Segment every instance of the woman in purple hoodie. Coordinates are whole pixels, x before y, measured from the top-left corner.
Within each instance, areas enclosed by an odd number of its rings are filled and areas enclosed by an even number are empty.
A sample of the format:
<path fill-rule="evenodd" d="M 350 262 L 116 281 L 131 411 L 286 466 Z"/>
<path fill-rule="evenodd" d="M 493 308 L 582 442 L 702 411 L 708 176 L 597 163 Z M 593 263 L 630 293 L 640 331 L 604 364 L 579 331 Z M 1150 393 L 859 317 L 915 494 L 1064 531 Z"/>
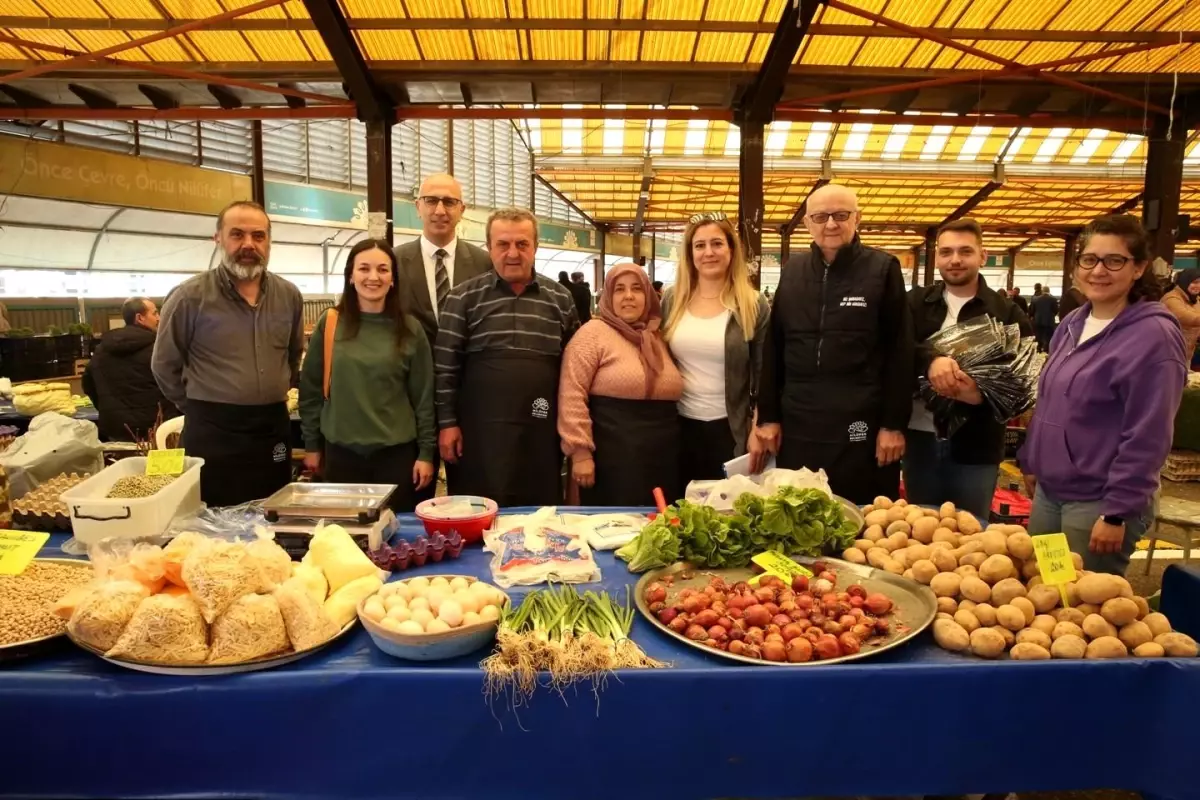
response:
<path fill-rule="evenodd" d="M 1019 460 L 1032 493 L 1036 487 L 1029 533 L 1066 532 L 1072 550 L 1082 555 L 1086 570 L 1123 574 L 1135 545 L 1152 520 L 1152 507 L 1161 469 L 1171 446 L 1174 419 L 1188 372 L 1178 321 L 1158 301 L 1158 289 L 1151 270 L 1149 239 L 1136 217 L 1122 215 L 1101 217 L 1090 223 L 1081 235 L 1075 277 L 1088 302 L 1066 317 L 1052 338 L 1049 357 L 1040 376 L 1037 406 Z"/>

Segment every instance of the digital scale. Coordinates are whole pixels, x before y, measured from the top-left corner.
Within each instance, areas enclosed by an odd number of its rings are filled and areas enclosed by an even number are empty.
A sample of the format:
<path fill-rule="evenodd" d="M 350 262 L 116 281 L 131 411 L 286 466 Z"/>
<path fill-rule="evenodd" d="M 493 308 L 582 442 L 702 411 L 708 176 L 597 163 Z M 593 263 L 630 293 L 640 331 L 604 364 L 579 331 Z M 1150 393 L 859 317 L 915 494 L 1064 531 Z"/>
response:
<path fill-rule="evenodd" d="M 398 530 L 399 524 L 395 515 L 386 504 L 397 485 L 373 484 L 291 483 L 262 503 L 268 529 L 274 533 L 276 542 L 295 559 L 302 558 L 307 552 L 312 535 L 319 524 L 338 524 L 347 531 L 358 546 L 366 552 L 376 550 Z"/>

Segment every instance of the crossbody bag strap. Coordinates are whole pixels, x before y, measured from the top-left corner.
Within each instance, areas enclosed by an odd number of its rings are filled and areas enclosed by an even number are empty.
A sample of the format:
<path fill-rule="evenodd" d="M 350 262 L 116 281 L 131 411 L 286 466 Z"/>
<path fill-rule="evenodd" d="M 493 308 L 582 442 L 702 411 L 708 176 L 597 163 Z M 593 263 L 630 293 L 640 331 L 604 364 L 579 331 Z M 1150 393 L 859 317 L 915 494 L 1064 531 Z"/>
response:
<path fill-rule="evenodd" d="M 335 337 L 339 315 L 337 310 L 331 308 L 326 314 L 323 343 L 323 395 L 326 400 L 330 397 L 332 363 Z"/>

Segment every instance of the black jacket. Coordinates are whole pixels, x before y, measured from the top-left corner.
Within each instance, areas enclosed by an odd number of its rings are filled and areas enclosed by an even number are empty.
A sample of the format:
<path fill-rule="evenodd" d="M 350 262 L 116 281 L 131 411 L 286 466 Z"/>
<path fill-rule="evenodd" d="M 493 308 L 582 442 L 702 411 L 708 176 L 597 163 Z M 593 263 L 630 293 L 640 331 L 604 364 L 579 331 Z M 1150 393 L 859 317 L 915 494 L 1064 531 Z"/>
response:
<path fill-rule="evenodd" d="M 565 284 L 574 301 L 581 325 L 587 323 L 591 318 L 592 297 L 590 287 L 586 282 L 578 283 L 572 281 Z"/>
<path fill-rule="evenodd" d="M 784 435 L 816 442 L 846 442 L 848 427 L 864 421 L 872 431 L 885 428 L 904 432 L 911 416 L 914 386 L 912 329 L 900 264 L 893 255 L 862 245 L 858 239 L 840 250 L 832 265 L 825 266 L 819 247 L 796 255 L 785 265 L 774 300 L 760 386 L 759 423 L 784 422 Z"/>
<path fill-rule="evenodd" d="M 1010 298 L 1013 303 L 1023 312 L 1028 316 L 1028 301 L 1021 295 L 1019 294 Z"/>
<path fill-rule="evenodd" d="M 1005 425 L 995 420 L 987 403 L 972 408 L 971 417 L 951 438 L 951 455 L 960 464 L 998 464 L 1003 460 Z M 926 341 L 940 330 L 947 313 L 947 305 L 943 297 L 945 285 L 939 281 L 930 286 L 913 289 L 908 296 L 912 315 L 916 345 L 916 376 L 926 375 L 936 355 Z M 1017 324 L 1023 336 L 1033 336 L 1033 329 L 1027 316 L 1014 302 L 1002 294 L 991 290 L 980 275 L 977 296 L 963 306 L 958 315 L 958 322 L 964 322 L 987 314 L 1005 325 Z"/>
<path fill-rule="evenodd" d="M 156 334 L 148 329 L 134 325 L 111 331 L 104 335 L 83 376 L 83 388 L 99 412 L 99 428 L 101 437 L 107 441 L 129 441 L 134 437 L 145 438 L 155 423 L 160 406 L 165 420 L 179 415 L 178 410 L 164 398 L 151 372 L 151 358 Z"/>
<path fill-rule="evenodd" d="M 1060 322 L 1064 320 L 1066 316 L 1079 307 L 1086 303 L 1087 301 L 1081 290 L 1074 286 L 1070 286 L 1063 294 L 1062 298 L 1058 304 L 1058 318 Z"/>
<path fill-rule="evenodd" d="M 1058 303 L 1052 295 L 1044 293 L 1031 299 L 1030 304 L 1030 311 L 1035 325 L 1040 328 L 1054 328 L 1056 324 L 1056 317 L 1058 309 Z"/>

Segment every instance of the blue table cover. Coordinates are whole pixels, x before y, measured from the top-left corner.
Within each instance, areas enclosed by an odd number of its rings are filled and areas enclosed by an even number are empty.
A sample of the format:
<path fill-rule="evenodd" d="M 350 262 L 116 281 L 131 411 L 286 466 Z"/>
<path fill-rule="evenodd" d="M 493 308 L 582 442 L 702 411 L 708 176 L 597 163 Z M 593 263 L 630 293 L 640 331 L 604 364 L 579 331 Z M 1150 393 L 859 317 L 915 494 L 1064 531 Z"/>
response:
<path fill-rule="evenodd" d="M 0 756 L 0 794 L 35 797 L 488 798 L 680 798 L 953 794 L 1110 788 L 1178 798 L 1200 798 L 1200 782 L 1189 750 L 1200 711 L 1200 659 L 1095 661 L 991 662 L 941 651 L 927 634 L 903 648 L 857 664 L 791 668 L 732 665 L 671 640 L 638 617 L 633 636 L 650 656 L 673 663 L 672 669 L 623 672 L 610 678 L 598 697 L 585 685 L 561 697 L 543 690 L 515 713 L 501 700 L 488 705 L 478 664 L 487 651 L 449 662 L 421 664 L 398 661 L 377 650 L 361 628 L 313 658 L 273 670 L 227 677 L 188 679 L 130 672 L 78 651 L 0 668 L 0 714 L 6 730 Z M 407 571 L 403 575 L 450 573 L 489 577 L 488 556 L 475 547 L 458 559 Z M 621 593 L 634 579 L 610 553 L 600 553 L 604 589 Z M 415 520 L 406 517 L 404 535 L 415 535 Z"/>

